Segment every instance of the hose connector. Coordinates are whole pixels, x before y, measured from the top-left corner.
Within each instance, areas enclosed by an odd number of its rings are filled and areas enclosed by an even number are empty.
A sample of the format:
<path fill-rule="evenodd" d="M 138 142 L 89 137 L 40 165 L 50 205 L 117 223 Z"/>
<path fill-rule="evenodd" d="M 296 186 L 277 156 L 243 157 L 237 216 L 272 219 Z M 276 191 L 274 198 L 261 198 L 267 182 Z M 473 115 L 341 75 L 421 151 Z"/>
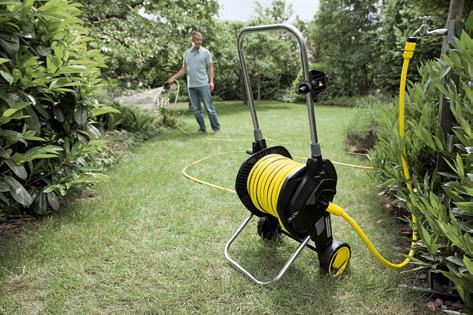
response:
<path fill-rule="evenodd" d="M 326 211 L 336 216 L 343 216 L 344 210 L 339 206 L 331 202 L 329 202 Z"/>
<path fill-rule="evenodd" d="M 417 39 L 414 37 L 409 37 L 406 42 L 404 49 L 403 58 L 409 60 L 412 58 L 415 50 Z"/>

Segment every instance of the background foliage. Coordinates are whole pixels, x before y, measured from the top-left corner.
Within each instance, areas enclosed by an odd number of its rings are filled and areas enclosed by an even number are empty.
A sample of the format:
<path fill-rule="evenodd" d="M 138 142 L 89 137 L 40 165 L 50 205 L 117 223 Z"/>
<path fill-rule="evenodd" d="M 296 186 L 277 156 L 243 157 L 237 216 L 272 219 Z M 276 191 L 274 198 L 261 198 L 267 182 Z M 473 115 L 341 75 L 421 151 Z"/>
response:
<path fill-rule="evenodd" d="M 331 79 L 328 92 L 333 96 L 341 96 L 364 95 L 377 91 L 394 96 L 397 92 L 402 64 L 402 50 L 406 40 L 421 24 L 420 16 L 431 16 L 430 24 L 433 29 L 445 27 L 450 0 L 432 1 L 424 1 L 389 0 L 383 1 L 341 0 L 332 1 L 320 0 L 320 7 L 313 20 L 309 24 L 309 38 L 315 47 L 314 61 L 318 63 L 320 68 L 328 73 Z M 416 58 L 410 68 L 409 78 L 414 81 L 419 79 L 418 68 L 423 61 L 429 60 L 440 57 L 441 38 L 431 37 L 423 37 L 416 49 Z M 473 3 L 465 0 L 464 7 L 464 17 L 473 7 Z"/>
<path fill-rule="evenodd" d="M 212 42 L 217 33 L 214 18 L 218 9 L 218 0 L 172 1 L 162 1 L 158 0 L 148 1 L 141 0 L 123 1 L 116 0 L 110 1 L 86 0 L 80 0 L 84 7 L 84 18 L 94 34 L 96 41 L 93 45 L 109 58 L 108 66 L 103 75 L 117 79 L 127 87 L 152 86 L 161 86 L 163 82 L 181 67 L 183 53 L 191 44 L 190 35 L 193 30 L 200 30 L 204 35 L 205 42 Z"/>

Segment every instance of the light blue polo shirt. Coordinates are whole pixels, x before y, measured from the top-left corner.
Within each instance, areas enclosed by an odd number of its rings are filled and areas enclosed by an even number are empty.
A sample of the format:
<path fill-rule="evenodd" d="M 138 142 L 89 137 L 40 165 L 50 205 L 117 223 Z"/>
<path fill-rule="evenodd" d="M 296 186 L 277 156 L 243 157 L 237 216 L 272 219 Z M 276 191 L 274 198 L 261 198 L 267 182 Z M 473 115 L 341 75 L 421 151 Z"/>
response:
<path fill-rule="evenodd" d="M 208 86 L 209 80 L 207 71 L 208 69 L 208 65 L 212 63 L 212 58 L 211 53 L 206 49 L 200 46 L 199 50 L 192 51 L 192 48 L 187 49 L 184 54 L 184 58 L 183 62 L 186 67 L 187 79 L 187 83 L 189 88 L 196 87 Z"/>

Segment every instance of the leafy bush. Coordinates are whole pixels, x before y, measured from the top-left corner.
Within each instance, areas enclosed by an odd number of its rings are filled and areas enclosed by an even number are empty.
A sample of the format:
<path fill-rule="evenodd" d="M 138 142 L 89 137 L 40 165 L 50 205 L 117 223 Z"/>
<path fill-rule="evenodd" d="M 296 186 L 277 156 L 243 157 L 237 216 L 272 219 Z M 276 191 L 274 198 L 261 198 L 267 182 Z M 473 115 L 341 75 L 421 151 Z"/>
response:
<path fill-rule="evenodd" d="M 128 149 L 137 145 L 149 139 L 146 135 L 139 132 L 130 132 L 126 130 L 111 130 L 103 133 L 103 137 L 94 141 L 97 146 L 97 150 L 91 154 L 90 168 L 99 171 L 103 171 L 116 164 L 117 164 L 126 153 Z"/>
<path fill-rule="evenodd" d="M 93 126 L 95 115 L 103 114 L 107 109 L 102 108 L 87 95 L 100 83 L 99 67 L 104 66 L 102 55 L 97 51 L 87 49 L 87 44 L 90 40 L 79 18 L 80 12 L 78 5 L 66 0 L 36 1 L 0 1 L 0 207 L 0 211 L 28 209 L 37 214 L 44 214 L 58 208 L 62 199 L 73 188 L 96 180 L 99 175 L 85 171 L 88 154 L 97 149 L 90 141 L 100 136 L 100 132 Z"/>
<path fill-rule="evenodd" d="M 467 311 L 473 311 L 473 133 L 472 129 L 473 117 L 473 96 L 471 82 L 473 75 L 473 39 L 464 31 L 456 42 L 458 49 L 451 50 L 450 54 L 435 62 L 429 62 L 420 68 L 421 81 L 408 89 L 406 113 L 406 144 L 408 152 L 409 165 L 413 175 L 412 179 L 416 192 L 410 195 L 405 188 L 405 182 L 402 175 L 399 153 L 401 146 L 395 117 L 395 113 L 385 111 L 381 116 L 378 143 L 370 154 L 384 193 L 394 196 L 416 215 L 417 221 L 415 225 L 419 235 L 417 263 L 435 272 L 441 273 L 451 280 L 465 303 Z M 451 103 L 450 107 L 456 122 L 452 129 L 452 134 L 445 140 L 440 127 L 439 118 L 439 93 L 444 94 Z M 438 152 L 440 160 L 446 161 L 449 169 L 445 172 L 440 172 L 436 169 Z M 467 25 L 467 32 L 473 31 L 473 14 L 470 14 Z M 458 82 L 452 79 L 453 75 L 458 77 Z"/>
<path fill-rule="evenodd" d="M 378 96 L 365 96 L 367 97 L 362 97 L 356 100 L 356 111 L 353 117 L 349 123 L 346 130 L 346 141 L 349 146 L 355 147 L 357 151 L 366 151 L 372 148 L 375 144 L 377 139 L 378 119 L 381 111 L 385 109 L 392 111 L 394 107 L 392 103 L 382 99 Z"/>
<path fill-rule="evenodd" d="M 99 118 L 102 127 L 106 130 L 125 130 L 134 133 L 139 133 L 146 139 L 155 136 L 159 133 L 160 127 L 163 123 L 163 117 L 159 114 L 158 110 L 141 108 L 137 106 L 123 106 L 116 102 L 113 102 L 110 106 L 118 111 L 104 115 Z"/>

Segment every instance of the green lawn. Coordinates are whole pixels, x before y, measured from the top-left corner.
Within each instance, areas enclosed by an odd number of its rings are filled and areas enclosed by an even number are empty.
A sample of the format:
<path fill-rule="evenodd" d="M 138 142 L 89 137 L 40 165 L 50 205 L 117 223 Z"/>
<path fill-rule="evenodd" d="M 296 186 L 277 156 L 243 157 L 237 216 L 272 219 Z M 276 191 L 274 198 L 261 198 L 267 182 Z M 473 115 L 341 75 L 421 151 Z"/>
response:
<path fill-rule="evenodd" d="M 188 168 L 191 175 L 231 189 L 240 164 L 246 158 L 245 149 L 250 146 L 250 141 L 225 141 L 252 137 L 251 117 L 247 108 L 236 101 L 216 104 L 223 130 L 219 135 L 197 135 L 197 125 L 190 112 L 182 116 L 190 135 L 186 135 L 177 130 L 167 131 L 130 152 L 124 160 L 109 171 L 110 180 L 97 186 L 97 198 L 78 202 L 56 214 L 29 225 L 26 232 L 17 239 L 8 243 L 4 252 L 0 252 L 0 313 L 17 314 L 53 313 L 58 314 L 196 314 L 405 314 L 419 312 L 421 297 L 397 286 L 408 277 L 379 265 L 346 222 L 336 217 L 331 218 L 335 238 L 348 242 L 353 250 L 350 269 L 341 279 L 333 279 L 320 273 L 316 253 L 306 249 L 281 281 L 276 285 L 264 287 L 255 285 L 235 270 L 224 260 L 223 249 L 227 240 L 248 213 L 235 194 L 194 183 L 184 178 L 180 171 L 194 161 L 210 154 L 233 151 L 239 152 L 221 155 Z M 382 209 L 377 201 L 375 184 L 367 171 L 337 166 L 339 179 L 338 192 L 335 201 L 355 218 L 383 254 L 397 262 L 403 258 L 395 249 L 399 226 Z M 310 140 L 306 108 L 302 105 L 263 103 L 258 105 L 259 121 L 265 137 L 285 142 L 292 155 L 308 156 Z M 259 240 L 254 222 L 232 246 L 232 255 L 260 278 L 268 279 L 278 271 L 297 244 L 286 238 L 276 244 Z M 316 107 L 317 127 L 324 157 L 346 163 L 367 164 L 345 153 L 344 128 L 353 113 L 353 108 Z"/>

